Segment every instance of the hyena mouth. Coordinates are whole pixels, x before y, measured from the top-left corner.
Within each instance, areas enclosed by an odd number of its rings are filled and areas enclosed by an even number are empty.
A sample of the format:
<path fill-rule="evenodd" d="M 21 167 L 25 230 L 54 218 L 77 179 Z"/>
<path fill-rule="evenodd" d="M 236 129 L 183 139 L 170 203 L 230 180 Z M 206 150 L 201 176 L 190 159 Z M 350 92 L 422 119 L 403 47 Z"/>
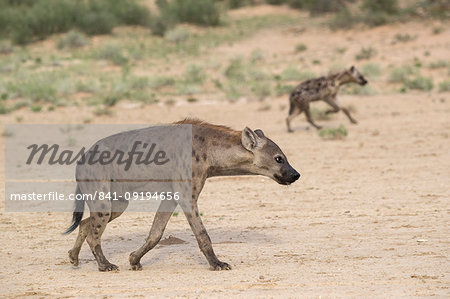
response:
<path fill-rule="evenodd" d="M 282 177 L 276 174 L 273 175 L 277 183 L 284 185 L 290 185 L 292 182 L 284 180 Z"/>

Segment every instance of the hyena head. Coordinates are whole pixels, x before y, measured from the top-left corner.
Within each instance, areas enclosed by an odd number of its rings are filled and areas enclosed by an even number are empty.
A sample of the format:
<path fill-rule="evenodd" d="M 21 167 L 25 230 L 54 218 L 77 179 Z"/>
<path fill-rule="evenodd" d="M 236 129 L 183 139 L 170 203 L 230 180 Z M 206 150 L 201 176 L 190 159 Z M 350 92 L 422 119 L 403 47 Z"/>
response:
<path fill-rule="evenodd" d="M 251 173 L 262 175 L 271 178 L 280 184 L 288 185 L 299 179 L 300 175 L 289 163 L 286 157 L 282 151 L 273 141 L 266 137 L 261 130 L 257 130 L 253 131 L 246 127 L 242 132 L 241 142 L 245 149 L 249 151 L 253 154 L 253 163 L 251 167 Z"/>
<path fill-rule="evenodd" d="M 352 82 L 356 83 L 360 85 L 366 85 L 368 82 L 366 78 L 358 71 L 356 67 L 352 66 L 351 67 L 349 71 L 350 72 L 348 72 L 352 79 Z"/>

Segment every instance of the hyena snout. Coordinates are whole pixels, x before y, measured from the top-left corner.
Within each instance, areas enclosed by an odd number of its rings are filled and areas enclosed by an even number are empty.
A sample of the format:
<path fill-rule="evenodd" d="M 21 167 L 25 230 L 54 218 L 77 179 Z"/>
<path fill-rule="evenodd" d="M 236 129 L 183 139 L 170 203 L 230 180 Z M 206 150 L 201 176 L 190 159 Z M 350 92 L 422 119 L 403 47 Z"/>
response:
<path fill-rule="evenodd" d="M 281 172 L 281 175 L 277 174 L 274 174 L 274 178 L 276 179 L 279 184 L 288 185 L 292 184 L 293 183 L 299 179 L 301 175 L 293 168 L 291 166 L 290 168 L 286 170 Z"/>
<path fill-rule="evenodd" d="M 363 86 L 367 84 L 369 82 L 363 77 L 361 77 L 360 80 L 359 84 Z"/>

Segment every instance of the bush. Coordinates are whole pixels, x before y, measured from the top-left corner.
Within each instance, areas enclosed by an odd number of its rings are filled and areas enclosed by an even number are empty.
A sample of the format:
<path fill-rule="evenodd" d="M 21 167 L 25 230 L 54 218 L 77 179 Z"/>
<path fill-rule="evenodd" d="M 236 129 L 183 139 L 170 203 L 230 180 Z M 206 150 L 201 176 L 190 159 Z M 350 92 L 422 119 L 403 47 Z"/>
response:
<path fill-rule="evenodd" d="M 165 0 L 156 1 L 161 13 L 161 17 L 166 20 L 166 24 L 174 24 L 183 22 L 209 26 L 216 26 L 220 24 L 220 12 L 219 8 L 214 0 L 174 0 L 169 2 Z"/>
<path fill-rule="evenodd" d="M 361 69 L 363 74 L 370 78 L 375 78 L 380 76 L 382 72 L 381 68 L 379 64 L 369 63 L 367 63 L 363 65 L 362 69 Z"/>
<path fill-rule="evenodd" d="M 404 88 L 409 89 L 421 90 L 428 91 L 432 90 L 433 86 L 433 82 L 431 78 L 429 77 L 424 77 L 419 75 L 415 77 L 414 78 L 405 80 L 404 84 Z"/>
<path fill-rule="evenodd" d="M 244 66 L 243 65 L 241 59 L 232 59 L 227 67 L 225 71 L 225 75 L 228 79 L 237 81 L 241 81 L 241 82 L 245 80 Z"/>
<path fill-rule="evenodd" d="M 107 34 L 111 33 L 113 29 L 117 24 L 117 19 L 107 11 L 102 11 L 98 12 L 88 12 L 81 17 L 77 27 L 84 32 L 90 35 Z"/>
<path fill-rule="evenodd" d="M 288 4 L 294 8 L 305 9 L 309 11 L 311 15 L 315 15 L 332 12 L 336 12 L 342 9 L 344 6 L 343 2 L 338 0 L 288 0 L 283 2 Z M 281 4 L 280 2 L 275 4 Z M 274 1 L 277 2 L 279 1 Z"/>
<path fill-rule="evenodd" d="M 431 69 L 444 68 L 450 66 L 450 61 L 442 60 L 437 60 L 439 61 L 432 62 L 429 64 L 429 68 Z"/>
<path fill-rule="evenodd" d="M 318 132 L 319 136 L 323 138 L 323 139 L 332 140 L 337 140 L 345 138 L 348 134 L 347 129 L 342 125 L 341 125 L 337 128 L 326 128 L 322 129 Z"/>
<path fill-rule="evenodd" d="M 359 20 L 351 14 L 350 10 L 346 8 L 345 8 L 336 13 L 336 14 L 331 20 L 328 26 L 332 29 L 349 29 L 353 27 Z"/>
<path fill-rule="evenodd" d="M 110 33 L 115 26 L 120 24 L 131 25 L 149 25 L 150 13 L 146 7 L 136 3 L 134 0 L 89 0 L 83 1 L 61 0 L 10 1 L 4 0 L 0 2 L 0 36 L 7 37 L 13 40 L 15 43 L 22 44 L 28 43 L 38 39 L 42 39 L 52 34 L 66 32 L 72 29 L 79 29 L 88 34 L 99 34 Z"/>
<path fill-rule="evenodd" d="M 88 44 L 88 40 L 86 36 L 82 33 L 78 31 L 74 30 L 70 31 L 63 37 L 58 41 L 58 47 L 59 49 L 68 48 L 78 48 L 86 46 Z"/>
<path fill-rule="evenodd" d="M 11 42 L 12 41 L 6 40 L 0 40 L 0 54 L 9 54 L 13 52 L 14 48 Z"/>
<path fill-rule="evenodd" d="M 450 80 L 446 80 L 442 82 L 439 85 L 439 92 L 446 92 L 450 91 Z"/>
<path fill-rule="evenodd" d="M 360 52 L 356 54 L 355 59 L 358 60 L 367 60 L 375 56 L 377 53 L 376 49 L 375 49 L 372 47 L 365 48 L 363 47 L 360 51 Z"/>
<path fill-rule="evenodd" d="M 121 48 L 118 44 L 110 42 L 104 45 L 99 49 L 98 50 L 95 55 L 97 59 L 102 59 L 110 61 L 115 64 L 119 65 L 123 65 L 127 63 L 129 61 L 128 60 L 124 55 Z"/>
<path fill-rule="evenodd" d="M 300 43 L 296 45 L 295 50 L 296 53 L 305 51 L 307 50 L 307 46 L 305 44 L 301 43 Z"/>
<path fill-rule="evenodd" d="M 390 75 L 389 82 L 394 83 L 402 83 L 407 80 L 410 76 L 418 74 L 418 70 L 415 68 L 411 66 L 407 65 L 400 67 L 393 70 Z"/>
<path fill-rule="evenodd" d="M 364 0 L 363 3 L 362 8 L 370 13 L 376 13 L 383 12 L 389 14 L 395 14 L 399 12 L 399 6 L 397 0 Z"/>

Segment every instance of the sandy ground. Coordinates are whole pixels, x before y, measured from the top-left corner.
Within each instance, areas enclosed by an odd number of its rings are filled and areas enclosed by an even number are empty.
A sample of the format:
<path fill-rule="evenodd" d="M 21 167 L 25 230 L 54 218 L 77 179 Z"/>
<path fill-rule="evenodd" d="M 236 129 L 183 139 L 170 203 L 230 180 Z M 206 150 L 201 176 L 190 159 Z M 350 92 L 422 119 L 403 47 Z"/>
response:
<path fill-rule="evenodd" d="M 172 218 L 164 236 L 172 236 L 188 242 L 169 246 L 159 245 L 143 258 L 143 272 L 130 272 L 127 260 L 129 253 L 141 245 L 147 235 L 153 217 L 151 213 L 126 213 L 109 225 L 103 239 L 105 254 L 122 269 L 117 273 L 100 273 L 87 245 L 81 250 L 81 267 L 74 269 L 68 261 L 66 252 L 72 245 L 75 235 L 66 236 L 60 235 L 70 222 L 69 213 L 1 213 L 0 295 L 10 297 L 29 295 L 58 297 L 117 296 L 181 296 L 196 297 L 241 295 L 262 297 L 287 296 L 293 297 L 344 296 L 449 296 L 450 271 L 449 262 L 450 191 L 449 120 L 450 100 L 424 94 L 363 97 L 343 96 L 342 102 L 357 107 L 356 117 L 361 124 L 349 126 L 349 136 L 343 141 L 324 141 L 300 119 L 295 122 L 296 132 L 288 135 L 284 126 L 285 111 L 276 108 L 258 112 L 258 103 L 239 103 L 216 106 L 197 104 L 172 107 L 154 107 L 144 110 L 128 109 L 115 116 L 115 122 L 126 122 L 131 119 L 143 123 L 167 122 L 191 115 L 240 129 L 247 125 L 254 129 L 259 128 L 280 145 L 292 163 L 302 174 L 302 179 L 287 188 L 263 177 L 216 178 L 208 181 L 200 199 L 200 209 L 219 258 L 233 265 L 232 271 L 210 272 L 182 213 Z M 78 122 L 76 107 L 48 115 L 52 122 Z M 333 120 L 321 123 L 331 127 L 347 121 L 343 115 L 337 115 Z M 29 122 L 40 122 L 39 116 L 30 114 Z"/>
<path fill-rule="evenodd" d="M 95 123 L 168 123 L 189 116 L 239 129 L 248 126 L 253 129 L 260 128 L 282 148 L 292 164 L 303 176 L 292 186 L 282 186 L 264 177 L 215 178 L 208 181 L 199 200 L 200 211 L 219 258 L 233 266 L 231 271 L 211 272 L 182 213 L 171 218 L 164 236 L 184 240 L 182 244 L 160 244 L 142 259 L 143 271 L 129 271 L 128 255 L 144 243 L 153 219 L 153 213 L 126 213 L 109 225 L 103 236 L 103 246 L 106 256 L 122 270 L 116 273 L 100 273 L 87 244 L 82 247 L 80 268 L 72 268 L 66 253 L 72 246 L 76 235 L 61 235 L 72 219 L 70 213 L 4 213 L 4 155 L 0 155 L 0 297 L 13 298 L 27 296 L 50 297 L 231 297 L 400 297 L 427 296 L 450 297 L 450 151 L 450 94 L 433 92 L 397 94 L 398 87 L 385 86 L 389 73 L 383 72 L 382 79 L 370 81 L 379 94 L 370 96 L 341 95 L 340 102 L 355 108 L 354 116 L 360 124 L 350 125 L 344 115 L 338 114 L 328 121 L 316 121 L 328 127 L 346 126 L 350 134 L 344 140 L 324 141 L 308 126 L 303 115 L 293 122 L 295 133 L 287 134 L 284 122 L 287 112 L 287 98 L 268 99 L 264 102 L 241 100 L 233 104 L 215 99 L 206 102 L 200 94 L 198 103 L 179 103 L 174 106 L 152 105 L 139 108 L 137 104 L 122 102 L 117 105 L 112 116 L 92 117 L 92 107 L 70 107 L 39 113 L 20 111 L 0 117 L 0 124 L 16 123 L 19 117 L 26 123 L 81 123 L 88 117 Z M 412 63 L 414 56 L 420 56 L 424 64 L 448 57 L 450 35 L 446 32 L 440 35 L 431 35 L 431 24 L 405 24 L 362 31 L 355 30 L 336 34 L 328 30 L 298 27 L 263 31 L 248 39 L 216 49 L 216 56 L 226 59 L 240 55 L 247 57 L 254 49 L 263 49 L 275 73 L 292 63 L 304 64 L 317 73 L 326 73 L 333 62 L 348 66 L 363 46 L 376 45 L 379 55 L 371 60 L 385 67 Z M 417 39 L 407 44 L 392 44 L 393 35 L 406 32 L 417 35 Z M 448 76 L 448 69 L 434 71 L 436 85 Z M 306 42 L 309 49 L 304 53 L 294 53 L 295 44 Z M 341 58 L 334 52 L 339 46 L 348 48 Z M 315 58 L 321 58 L 322 65 L 310 64 Z M 0 136 L 0 146 L 3 150 L 6 136 Z M 266 11 L 264 7 L 252 13 L 263 15 Z M 431 56 L 424 56 L 425 51 L 431 51 Z"/>

